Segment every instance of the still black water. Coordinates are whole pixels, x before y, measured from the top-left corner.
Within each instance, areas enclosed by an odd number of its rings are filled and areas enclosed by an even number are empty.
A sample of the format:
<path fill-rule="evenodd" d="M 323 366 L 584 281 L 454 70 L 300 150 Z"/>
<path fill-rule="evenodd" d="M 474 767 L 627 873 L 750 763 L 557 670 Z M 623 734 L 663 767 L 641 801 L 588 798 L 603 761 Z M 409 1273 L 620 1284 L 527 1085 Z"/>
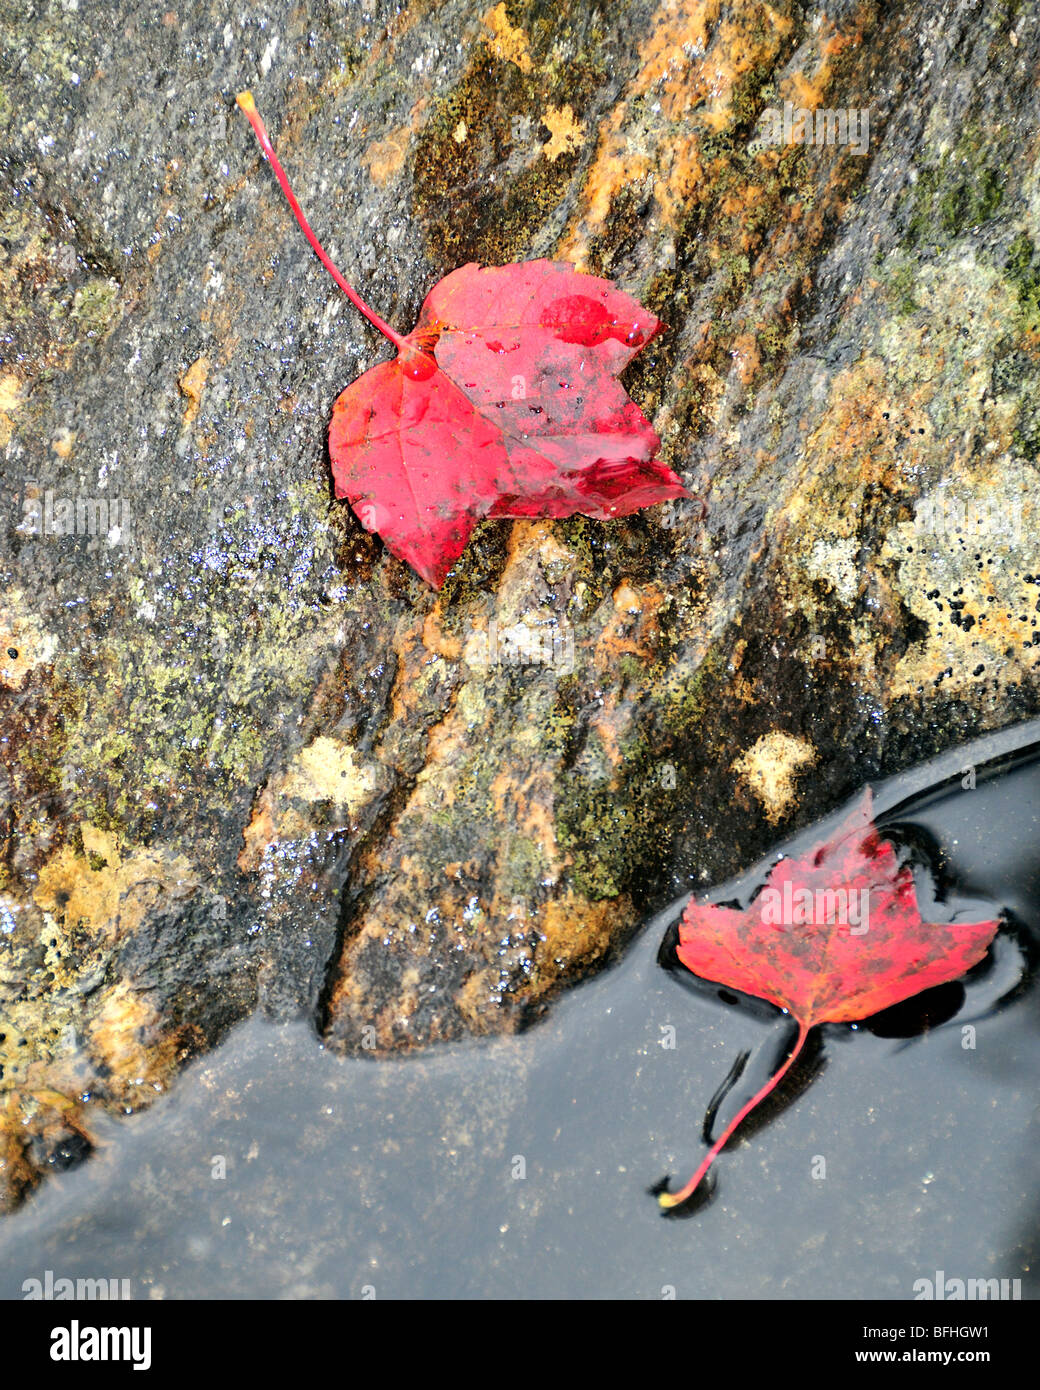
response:
<path fill-rule="evenodd" d="M 925 1279 L 1019 1279 L 1023 1298 L 1036 1297 L 1040 1226 L 1040 1138 L 1037 1121 L 1040 1019 L 1032 974 L 1040 947 L 1040 722 L 1034 720 L 874 787 L 875 820 L 913 862 L 923 918 L 948 921 L 1004 914 L 1005 922 L 986 961 L 967 976 L 859 1024 L 820 1027 L 783 1087 L 716 1160 L 714 1190 L 685 1219 L 662 1216 L 649 1190 L 667 1174 L 682 1183 L 704 1153 L 705 1114 L 714 1097 L 714 1132 L 776 1064 L 790 1035 L 790 1021 L 770 1005 L 726 995 L 674 967 L 670 946 L 684 898 L 649 922 L 615 966 L 562 997 L 546 1018 L 521 1036 L 445 1048 L 398 1060 L 343 1060 L 323 1050 L 306 1024 L 278 1026 L 253 1018 L 189 1071 L 150 1112 L 101 1126 L 103 1145 L 87 1164 L 57 1176 L 0 1228 L 0 1297 L 21 1298 L 23 1280 L 45 1277 L 130 1279 L 134 1298 L 551 1297 L 588 1298 L 913 1298 Z M 748 902 L 779 851 L 796 854 L 829 835 L 848 811 L 844 808 L 781 847 L 763 864 L 710 894 L 720 902 Z M 745 1053 L 747 1064 L 728 1090 L 722 1085 Z"/>

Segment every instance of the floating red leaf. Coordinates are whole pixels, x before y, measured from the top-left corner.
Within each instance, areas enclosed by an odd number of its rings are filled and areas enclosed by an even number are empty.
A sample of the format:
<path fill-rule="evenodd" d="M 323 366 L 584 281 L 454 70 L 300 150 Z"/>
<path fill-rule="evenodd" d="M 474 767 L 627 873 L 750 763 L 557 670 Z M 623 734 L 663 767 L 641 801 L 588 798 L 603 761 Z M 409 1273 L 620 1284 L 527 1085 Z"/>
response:
<path fill-rule="evenodd" d="M 676 1194 L 660 1193 L 660 1205 L 669 1208 L 687 1200 L 744 1117 L 775 1088 L 799 1055 L 811 1028 L 818 1023 L 863 1019 L 931 987 L 958 978 L 983 958 L 1000 921 L 947 924 L 926 923 L 920 917 L 911 869 L 899 865 L 893 845 L 880 839 L 871 819 L 870 790 L 832 839 L 801 860 L 784 859 L 773 867 L 759 896 L 744 911 L 691 901 L 683 914 L 677 953 L 684 966 L 700 977 L 768 1000 L 789 1012 L 800 1026 L 794 1048 L 783 1065 L 733 1119 L 686 1186 Z"/>
<path fill-rule="evenodd" d="M 413 333 L 399 336 L 364 304 L 331 264 L 302 215 L 248 92 L 238 97 L 312 247 L 354 304 L 398 347 L 397 358 L 371 368 L 342 392 L 334 407 L 328 442 L 337 496 L 349 500 L 365 529 L 379 533 L 390 550 L 437 588 L 462 552 L 477 521 L 486 517 L 563 517 L 578 513 L 604 520 L 688 494 L 678 477 L 655 457 L 661 442 L 644 415 L 615 378 L 662 326 L 659 320 L 608 280 L 580 273 L 568 264 L 543 260 L 489 268 L 470 263 L 446 276 L 428 295 Z"/>

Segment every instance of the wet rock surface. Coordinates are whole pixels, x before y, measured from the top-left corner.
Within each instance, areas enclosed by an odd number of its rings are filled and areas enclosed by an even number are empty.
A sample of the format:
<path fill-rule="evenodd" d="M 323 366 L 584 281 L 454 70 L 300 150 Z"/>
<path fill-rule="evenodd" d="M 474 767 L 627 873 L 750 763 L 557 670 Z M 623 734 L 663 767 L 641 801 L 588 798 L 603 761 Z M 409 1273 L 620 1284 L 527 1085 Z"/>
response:
<path fill-rule="evenodd" d="M 0 1203 L 13 1204 L 42 1174 L 90 1151 L 98 1110 L 137 1110 L 250 1011 L 311 1019 L 338 1050 L 379 1053 L 520 1026 L 560 988 L 612 956 L 649 908 L 732 873 L 871 778 L 1038 711 L 1037 463 L 1040 389 L 1040 6 L 714 3 L 396 6 L 269 3 L 240 18 L 207 3 L 86 5 L 5 3 L 0 31 L 0 429 L 6 514 L 0 580 L 3 836 L 0 943 Z M 251 85 L 302 201 L 335 260 L 385 318 L 407 330 L 431 284 L 456 265 L 554 255 L 615 279 L 670 324 L 624 379 L 663 437 L 662 457 L 701 499 L 615 521 L 485 523 L 437 596 L 332 501 L 324 436 L 334 397 L 384 349 L 312 258 L 232 101 Z M 769 144 L 769 113 L 869 111 L 868 143 Z"/>

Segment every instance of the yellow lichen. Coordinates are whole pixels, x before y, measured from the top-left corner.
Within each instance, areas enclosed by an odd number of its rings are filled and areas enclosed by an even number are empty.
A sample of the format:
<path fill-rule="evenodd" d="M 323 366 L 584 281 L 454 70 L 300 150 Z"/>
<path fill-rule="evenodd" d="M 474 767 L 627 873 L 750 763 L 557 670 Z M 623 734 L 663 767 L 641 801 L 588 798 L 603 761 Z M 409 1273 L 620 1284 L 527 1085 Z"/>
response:
<path fill-rule="evenodd" d="M 816 749 L 807 741 L 779 730 L 774 730 L 759 738 L 752 747 L 733 762 L 732 768 L 762 805 L 771 824 L 777 823 L 793 802 L 796 794 L 796 775 L 801 768 L 814 765 L 817 759 Z"/>
<path fill-rule="evenodd" d="M 583 124 L 574 117 L 572 107 L 568 104 L 560 108 L 553 105 L 548 106 L 541 119 L 543 124 L 550 132 L 550 140 L 543 145 L 543 152 L 550 162 L 554 162 L 562 155 L 570 153 L 580 148 L 583 142 L 584 134 Z"/>
<path fill-rule="evenodd" d="M 57 638 L 44 629 L 39 619 L 25 607 L 25 594 L 19 589 L 12 589 L 0 598 L 0 683 L 10 689 L 22 689 L 31 670 L 51 663 L 57 649 Z"/>
<path fill-rule="evenodd" d="M 508 18 L 505 3 L 499 3 L 482 15 L 482 22 L 490 33 L 489 46 L 494 54 L 499 60 L 513 63 L 521 72 L 528 73 L 533 69 L 528 49 L 528 41 L 522 30 L 512 25 Z"/>
<path fill-rule="evenodd" d="M 179 1033 L 171 1030 L 148 999 L 124 981 L 103 990 L 94 1018 L 87 1029 L 88 1049 L 105 1070 L 107 1078 L 106 1089 L 117 1099 L 128 1105 L 147 1103 L 168 1081 L 180 1060 L 182 1041 Z"/>
<path fill-rule="evenodd" d="M 0 411 L 9 413 L 17 409 L 23 398 L 23 387 L 19 378 L 11 372 L 0 377 Z"/>
<path fill-rule="evenodd" d="M 355 760 L 355 749 L 330 737 L 321 736 L 300 751 L 289 768 L 282 787 L 283 794 L 310 802 L 326 799 L 348 808 L 352 813 L 365 803 L 376 784 L 375 770 L 370 766 L 359 765 Z"/>
<path fill-rule="evenodd" d="M 57 431 L 51 442 L 51 449 L 61 460 L 67 460 L 72 454 L 77 436 L 75 432 L 66 427 Z"/>
<path fill-rule="evenodd" d="M 350 823 L 371 798 L 378 784 L 377 766 L 358 762 L 353 747 L 327 736 L 319 736 L 298 752 L 288 767 L 270 779 L 257 798 L 251 818 L 243 833 L 243 847 L 238 858 L 239 867 L 245 872 L 257 870 L 271 847 L 279 843 L 303 838 L 313 829 L 310 807 L 328 801 L 335 810 L 332 822 L 337 825 Z"/>
<path fill-rule="evenodd" d="M 1035 543 L 1038 496 L 1031 468 L 1008 461 L 956 475 L 952 486 L 938 485 L 915 504 L 915 518 L 891 528 L 882 555 L 899 566 L 896 588 L 905 605 L 922 621 L 926 634 L 907 648 L 893 674 L 890 697 L 935 693 L 972 698 L 981 681 L 993 692 L 1015 686 L 1028 688 L 1040 671 L 1040 644 L 1036 644 L 1038 555 Z"/>
<path fill-rule="evenodd" d="M 374 182 L 382 187 L 399 173 L 408 151 L 412 130 L 411 125 L 403 125 L 390 132 L 385 138 L 372 142 L 362 154 L 362 160 Z"/>
<path fill-rule="evenodd" d="M 204 355 L 196 359 L 178 379 L 179 390 L 188 402 L 182 422 L 184 428 L 190 426 L 198 412 L 210 368 L 209 359 Z"/>
<path fill-rule="evenodd" d="M 13 374 L 6 374 L 0 378 L 0 449 L 10 441 L 14 426 L 11 417 L 21 404 L 23 397 L 23 390 L 21 380 Z"/>
<path fill-rule="evenodd" d="M 134 848 L 125 858 L 119 851 L 115 834 L 84 823 L 80 826 L 83 854 L 66 845 L 42 866 L 33 896 L 38 906 L 71 927 L 80 924 L 90 933 L 112 940 L 134 932 L 161 897 L 181 897 L 193 892 L 199 882 L 194 869 L 184 858 L 156 849 Z"/>

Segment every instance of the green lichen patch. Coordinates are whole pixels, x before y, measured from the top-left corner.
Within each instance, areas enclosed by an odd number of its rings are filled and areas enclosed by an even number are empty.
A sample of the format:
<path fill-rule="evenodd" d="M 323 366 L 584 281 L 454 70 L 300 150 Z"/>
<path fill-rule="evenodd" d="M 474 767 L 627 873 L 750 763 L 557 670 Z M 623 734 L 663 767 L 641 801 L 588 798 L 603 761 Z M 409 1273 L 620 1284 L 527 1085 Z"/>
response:
<path fill-rule="evenodd" d="M 331 536 L 321 521 L 327 505 L 322 489 L 304 486 L 282 518 L 280 540 L 269 551 L 270 527 L 242 508 L 224 518 L 219 538 L 179 557 L 181 569 L 172 561 L 159 584 L 135 575 L 121 594 L 109 594 L 104 603 L 104 636 L 89 647 L 86 671 L 78 647 L 61 647 L 54 661 L 54 695 L 64 690 L 63 715 L 51 741 L 38 739 L 20 748 L 19 757 L 27 775 L 60 793 L 71 815 L 127 829 L 135 839 L 149 836 L 159 821 L 176 822 L 196 814 L 218 794 L 226 799 L 251 790 L 260 777 L 270 744 L 270 720 L 286 701 L 300 700 L 313 687 L 314 665 L 329 642 L 333 617 L 306 601 L 315 572 L 330 563 Z M 273 561 L 276 553 L 292 566 L 289 576 Z"/>
<path fill-rule="evenodd" d="M 941 151 L 933 162 L 926 163 L 920 171 L 912 193 L 905 240 L 907 246 L 920 252 L 942 249 L 952 241 L 992 220 L 1001 210 L 1005 197 L 1007 160 L 1010 156 L 1009 139 L 1002 127 L 990 127 L 974 121 L 967 123 L 953 147 Z"/>
<path fill-rule="evenodd" d="M 79 325 L 81 338 L 92 339 L 101 336 L 111 325 L 118 313 L 119 286 L 114 280 L 100 277 L 91 277 L 86 284 L 76 291 L 69 317 Z"/>
<path fill-rule="evenodd" d="M 1013 240 L 1008 249 L 1005 273 L 1016 290 L 1023 320 L 1023 330 L 1030 332 L 1040 332 L 1040 252 L 1028 233 L 1022 232 Z"/>

